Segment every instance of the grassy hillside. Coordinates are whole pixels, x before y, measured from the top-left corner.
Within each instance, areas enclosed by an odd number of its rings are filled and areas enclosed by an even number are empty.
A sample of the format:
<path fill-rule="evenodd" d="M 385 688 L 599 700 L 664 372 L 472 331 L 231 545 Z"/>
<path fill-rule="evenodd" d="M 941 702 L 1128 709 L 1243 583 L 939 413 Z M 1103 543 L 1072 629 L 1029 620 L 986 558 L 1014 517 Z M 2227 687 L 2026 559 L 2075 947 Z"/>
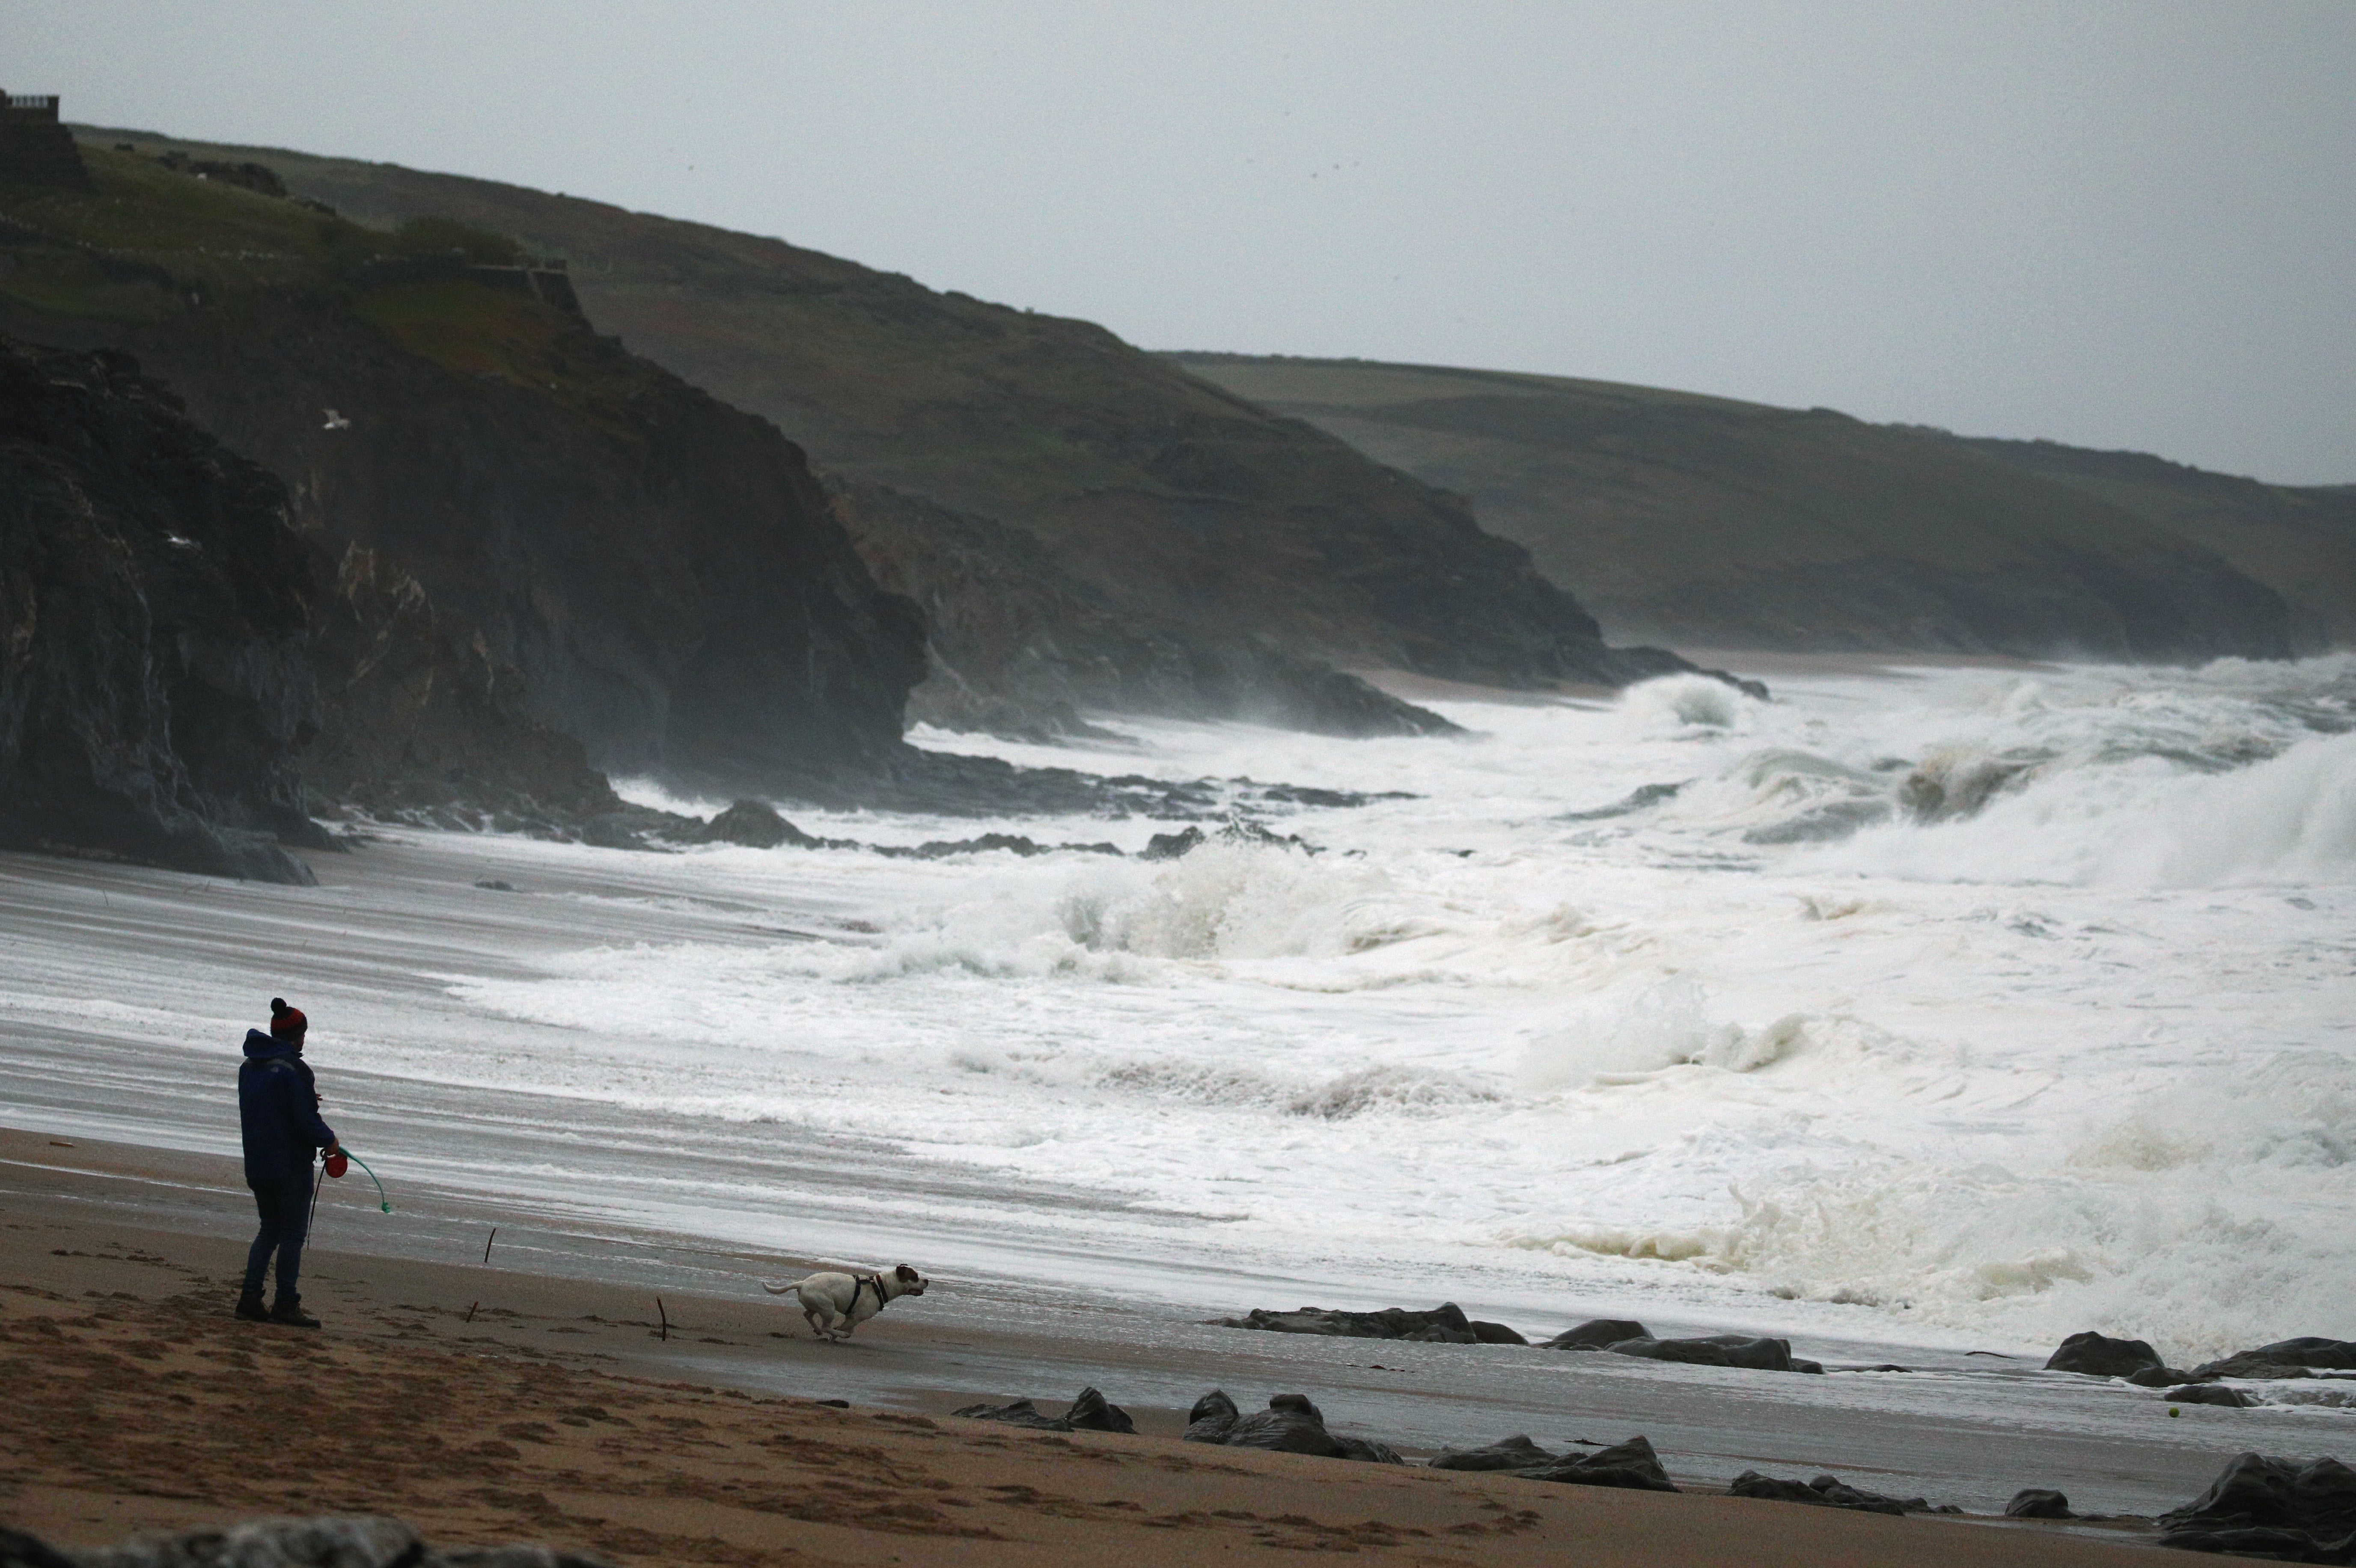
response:
<path fill-rule="evenodd" d="M 1179 354 L 1165 358 L 1239 395 L 1319 426 L 1378 459 L 1470 498 L 1485 526 L 1528 547 L 1544 572 L 1578 589 L 1612 635 L 1733 645 L 2096 654 L 2158 657 L 2279 653 L 2350 635 L 2352 605 L 2344 586 L 2356 537 L 2323 499 L 2252 486 L 2192 507 L 2169 482 L 2085 472 L 2040 444 L 2025 455 L 1922 429 L 1869 425 L 1828 410 L 1795 411 L 1608 382 L 1382 363 Z"/>
<path fill-rule="evenodd" d="M 1460 502 L 1370 461 L 1344 442 L 1263 410 L 1134 348 L 1093 325 L 999 307 L 785 243 L 485 181 L 274 150 L 208 146 L 125 132 L 83 131 L 84 142 L 266 163 L 294 193 L 379 226 L 434 215 L 513 237 L 534 252 L 567 257 L 581 301 L 600 329 L 729 402 L 773 421 L 825 470 L 1023 532 L 1113 605 L 1231 651 L 1251 638 L 1282 660 L 1304 656 L 1505 684 L 1621 678 L 1661 667 L 1659 659 L 1615 659 L 1570 594 L 1538 575 L 1521 549 L 1483 532 Z"/>

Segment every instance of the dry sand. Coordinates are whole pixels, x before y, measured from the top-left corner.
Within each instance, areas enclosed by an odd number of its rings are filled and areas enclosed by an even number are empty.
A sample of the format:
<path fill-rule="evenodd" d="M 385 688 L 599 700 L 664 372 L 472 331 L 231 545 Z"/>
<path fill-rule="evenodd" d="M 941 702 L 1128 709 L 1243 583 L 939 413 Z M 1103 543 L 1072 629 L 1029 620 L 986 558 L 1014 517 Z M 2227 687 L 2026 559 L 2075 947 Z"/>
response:
<path fill-rule="evenodd" d="M 669 1339 L 638 1289 L 506 1266 L 429 1263 L 321 1247 L 306 1263 L 305 1300 L 329 1325 L 317 1333 L 233 1321 L 228 1311 L 243 1248 L 220 1227 L 171 1222 L 175 1204 L 217 1208 L 237 1190 L 231 1162 L 3 1132 L 0 1138 L 0 1520 L 70 1547 L 266 1514 L 375 1512 L 402 1516 L 440 1546 L 536 1540 L 631 1563 L 884 1563 L 1283 1562 L 1306 1550 L 1415 1563 L 1776 1564 L 2112 1563 L 2140 1537 L 2069 1527 L 1872 1516 L 1710 1496 L 1639 1494 L 1179 1444 L 1173 1411 L 1140 1410 L 1141 1436 L 1026 1433 L 903 1411 L 822 1406 L 830 1368 L 922 1336 L 922 1322 L 879 1317 L 851 1348 L 787 1339 L 773 1304 L 724 1297 L 667 1297 Z M 810 1397 L 780 1397 L 680 1379 L 704 1357 L 770 1355 L 807 1383 Z"/>

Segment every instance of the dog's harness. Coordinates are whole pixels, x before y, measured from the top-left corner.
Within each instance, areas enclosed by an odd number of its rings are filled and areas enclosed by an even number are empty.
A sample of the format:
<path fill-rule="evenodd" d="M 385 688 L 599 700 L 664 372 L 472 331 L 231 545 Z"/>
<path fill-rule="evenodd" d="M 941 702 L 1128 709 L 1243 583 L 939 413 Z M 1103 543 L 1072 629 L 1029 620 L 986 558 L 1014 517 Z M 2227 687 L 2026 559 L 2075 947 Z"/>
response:
<path fill-rule="evenodd" d="M 854 1296 L 845 1313 L 846 1317 L 854 1315 L 862 1288 L 872 1285 L 877 1292 L 880 1311 L 889 1299 L 884 1294 L 880 1276 L 872 1275 L 862 1276 L 854 1275 Z"/>

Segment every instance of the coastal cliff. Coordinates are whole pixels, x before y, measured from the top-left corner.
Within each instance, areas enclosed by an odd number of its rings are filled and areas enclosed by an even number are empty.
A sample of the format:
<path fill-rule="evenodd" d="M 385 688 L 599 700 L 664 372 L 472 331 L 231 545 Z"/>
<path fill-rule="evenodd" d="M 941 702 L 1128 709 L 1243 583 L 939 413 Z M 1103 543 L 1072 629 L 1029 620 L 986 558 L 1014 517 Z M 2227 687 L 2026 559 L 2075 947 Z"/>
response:
<path fill-rule="evenodd" d="M 90 149 L 94 194 L 17 189 L 0 193 L 0 327 L 56 347 L 128 352 L 180 396 L 196 423 L 286 482 L 293 521 L 341 606 L 353 648 L 396 624 L 431 635 L 410 647 L 415 675 L 435 668 L 497 697 L 492 705 L 580 743 L 585 767 L 663 776 L 692 788 L 794 790 L 884 770 L 898 755 L 905 694 L 923 675 L 920 620 L 911 604 L 875 587 L 798 449 L 765 421 L 731 408 L 594 333 L 571 297 L 538 284 L 511 241 L 443 223 L 382 234 L 266 192 L 198 181 L 155 158 Z M 405 751 L 327 708 L 315 788 L 433 795 L 458 773 L 487 780 L 486 709 L 436 740 L 429 722 Z M 489 803 L 518 811 L 590 786 L 534 736 L 530 787 Z M 414 700 L 387 709 L 362 689 L 352 712 L 446 713 Z"/>
<path fill-rule="evenodd" d="M 653 361 L 782 428 L 822 473 L 987 524 L 943 545 L 1004 578 L 1041 558 L 1087 593 L 1036 596 L 1026 610 L 1039 634 L 1018 657 L 965 667 L 964 723 L 991 712 L 1013 731 L 1055 731 L 1071 693 L 1106 691 L 1130 710 L 1303 720 L 1421 731 L 1436 721 L 1376 701 L 1339 671 L 1395 667 L 1457 680 L 1527 688 L 1564 681 L 1612 685 L 1687 666 L 1673 654 L 1609 647 L 1572 592 L 1535 571 L 1526 549 L 1485 531 L 1462 501 L 1159 360 L 1093 324 L 1000 306 L 778 241 L 482 180 L 277 150 L 213 146 L 131 132 L 88 131 L 85 147 L 124 140 L 142 150 L 265 163 L 294 194 L 384 226 L 440 215 L 571 259 L 573 285 L 593 319 Z M 1160 677 L 1112 682 L 1089 661 L 1102 613 L 1204 654 Z M 904 554 L 905 511 L 873 507 L 845 512 L 855 533 L 871 517 L 885 530 L 861 543 L 873 559 Z"/>
<path fill-rule="evenodd" d="M 313 875 L 278 839 L 324 847 L 325 836 L 307 817 L 294 754 L 314 730 L 315 686 L 307 648 L 311 573 L 276 480 L 192 426 L 168 393 L 116 354 L 53 354 L 0 337 L 0 844 L 134 859 L 214 874 L 305 884 Z"/>

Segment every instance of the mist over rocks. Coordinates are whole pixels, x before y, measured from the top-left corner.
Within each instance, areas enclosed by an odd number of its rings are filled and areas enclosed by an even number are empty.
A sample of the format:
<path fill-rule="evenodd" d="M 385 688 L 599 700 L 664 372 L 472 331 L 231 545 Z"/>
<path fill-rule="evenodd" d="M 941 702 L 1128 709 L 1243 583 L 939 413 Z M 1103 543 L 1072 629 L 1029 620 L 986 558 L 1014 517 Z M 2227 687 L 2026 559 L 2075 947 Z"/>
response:
<path fill-rule="evenodd" d="M 278 838 L 327 848 L 326 834 L 306 817 L 294 755 L 314 729 L 316 698 L 306 640 L 314 585 L 279 483 L 192 425 L 171 395 L 119 353 L 50 353 L 0 337 L 0 844 L 112 856 L 205 873 L 291 883 L 313 881 L 308 867 L 279 847 Z"/>
<path fill-rule="evenodd" d="M 1104 734 L 1082 717 L 1084 710 L 1248 720 L 1290 730 L 1348 736 L 1457 733 L 1458 726 L 1314 658 L 1290 654 L 1265 640 L 1191 624 L 1136 595 L 1121 595 L 1072 574 L 1033 536 L 977 514 L 958 511 L 889 486 L 834 475 L 827 484 L 837 515 L 881 585 L 918 603 L 926 613 L 928 675 L 909 695 L 909 720 L 1033 741 Z"/>

